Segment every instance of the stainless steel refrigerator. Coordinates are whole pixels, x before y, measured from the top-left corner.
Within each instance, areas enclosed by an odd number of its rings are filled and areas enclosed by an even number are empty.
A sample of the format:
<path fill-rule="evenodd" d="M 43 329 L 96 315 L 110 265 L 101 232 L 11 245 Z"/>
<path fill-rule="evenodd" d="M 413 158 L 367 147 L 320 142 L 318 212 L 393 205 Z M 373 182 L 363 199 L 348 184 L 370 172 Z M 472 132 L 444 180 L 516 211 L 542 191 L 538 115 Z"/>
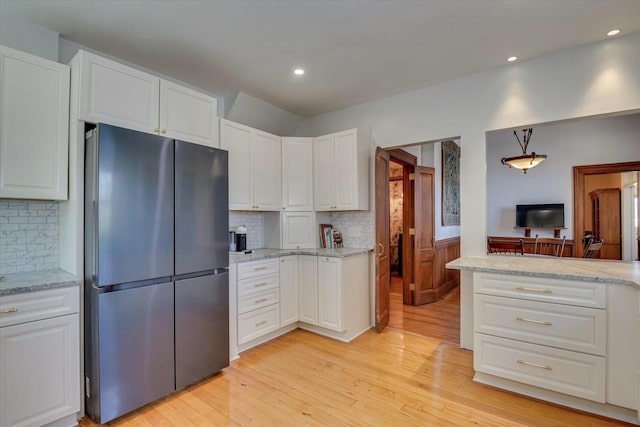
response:
<path fill-rule="evenodd" d="M 229 365 L 228 230 L 228 159 L 226 151 L 107 125 L 100 124 L 86 134 L 85 171 L 85 367 L 86 411 L 95 422 L 104 423 L 187 386 Z"/>

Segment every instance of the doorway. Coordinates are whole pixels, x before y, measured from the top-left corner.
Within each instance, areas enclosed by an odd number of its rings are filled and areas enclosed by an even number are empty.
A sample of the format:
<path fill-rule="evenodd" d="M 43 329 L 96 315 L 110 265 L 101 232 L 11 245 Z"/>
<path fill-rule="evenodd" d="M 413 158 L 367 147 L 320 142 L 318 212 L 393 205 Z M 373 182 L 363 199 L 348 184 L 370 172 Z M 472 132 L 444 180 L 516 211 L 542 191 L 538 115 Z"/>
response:
<path fill-rule="evenodd" d="M 378 273 L 376 283 L 376 327 L 379 332 L 387 325 L 404 331 L 455 343 L 459 343 L 459 290 L 438 286 L 438 272 L 444 269 L 446 261 L 440 260 L 441 265 L 437 265 L 435 231 L 435 168 L 418 166 L 417 157 L 400 149 L 378 150 L 376 164 L 376 221 L 378 261 Z M 427 144 L 433 150 L 434 144 Z M 388 267 L 383 264 L 388 261 Z"/>
<path fill-rule="evenodd" d="M 591 239 L 604 241 L 598 257 L 602 259 L 627 260 L 638 260 L 638 246 L 640 246 L 640 237 L 637 226 L 639 209 L 637 192 L 640 167 L 640 162 L 628 162 L 623 163 L 575 166 L 573 170 L 574 202 L 574 237 L 576 248 L 574 256 L 580 257 L 584 252 L 586 243 Z"/>

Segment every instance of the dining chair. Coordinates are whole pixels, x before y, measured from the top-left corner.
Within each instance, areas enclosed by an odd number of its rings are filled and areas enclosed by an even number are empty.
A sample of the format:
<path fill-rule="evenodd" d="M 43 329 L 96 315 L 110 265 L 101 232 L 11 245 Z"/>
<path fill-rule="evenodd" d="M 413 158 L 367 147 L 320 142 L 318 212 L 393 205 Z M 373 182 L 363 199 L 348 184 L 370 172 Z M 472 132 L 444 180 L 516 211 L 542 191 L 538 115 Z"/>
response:
<path fill-rule="evenodd" d="M 534 248 L 534 254 L 561 257 L 563 256 L 564 249 L 566 241 L 566 235 L 561 239 L 555 239 L 547 238 L 539 239 L 536 234 L 536 238 Z"/>
<path fill-rule="evenodd" d="M 604 239 L 599 240 L 601 241 L 590 241 L 584 252 L 583 257 L 584 258 L 596 258 L 601 247 L 604 241 Z"/>
<path fill-rule="evenodd" d="M 520 239 L 518 243 L 510 242 L 500 242 L 494 241 L 489 238 L 488 241 L 488 253 L 493 254 L 519 255 L 524 255 L 523 239 Z"/>

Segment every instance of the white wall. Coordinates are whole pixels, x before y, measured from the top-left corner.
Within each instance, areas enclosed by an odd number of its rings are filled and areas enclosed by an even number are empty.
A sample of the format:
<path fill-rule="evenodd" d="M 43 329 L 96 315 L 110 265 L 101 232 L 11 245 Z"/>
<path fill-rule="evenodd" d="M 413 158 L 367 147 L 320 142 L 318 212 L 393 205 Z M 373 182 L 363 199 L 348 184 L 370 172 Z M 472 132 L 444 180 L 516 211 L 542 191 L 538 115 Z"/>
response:
<path fill-rule="evenodd" d="M 516 169 L 511 169 L 501 164 L 500 158 L 521 155 L 521 150 L 511 129 L 487 133 L 487 234 L 493 236 L 523 236 L 523 230 L 515 230 L 515 205 L 534 203 L 565 203 L 565 227 L 568 229 L 561 232 L 569 239 L 573 239 L 573 185 L 572 166 L 606 163 L 613 163 L 640 160 L 640 114 L 604 118 L 594 118 L 534 127 L 528 152 L 534 151 L 539 154 L 545 154 L 549 157 L 535 168 L 530 170 L 526 174 Z M 553 237 L 553 230 L 532 230 L 532 235 L 539 234 L 540 237 Z M 522 132 L 518 129 L 518 135 L 522 141 Z"/>
<path fill-rule="evenodd" d="M 302 117 L 296 115 L 271 104 L 261 99 L 254 97 L 243 92 L 239 92 L 233 101 L 225 118 L 229 120 L 281 136 L 293 136 L 303 121 Z"/>
<path fill-rule="evenodd" d="M 29 22 L 23 21 L 11 15 L 4 13 L 0 13 L 0 44 L 41 57 L 55 61 L 58 61 L 58 46 L 59 34 L 47 28 Z"/>
<path fill-rule="evenodd" d="M 388 147 L 426 141 L 442 140 L 459 136 L 461 145 L 461 252 L 462 256 L 481 255 L 486 252 L 486 193 L 486 135 L 487 131 L 617 112 L 640 109 L 640 34 L 633 34 L 516 63 L 413 91 L 358 105 L 314 117 L 306 121 L 298 132 L 299 135 L 318 135 L 356 127 L 370 129 L 374 146 Z M 471 284 L 471 275 L 465 273 L 461 278 L 461 347 L 472 348 L 472 300 L 466 293 Z"/>

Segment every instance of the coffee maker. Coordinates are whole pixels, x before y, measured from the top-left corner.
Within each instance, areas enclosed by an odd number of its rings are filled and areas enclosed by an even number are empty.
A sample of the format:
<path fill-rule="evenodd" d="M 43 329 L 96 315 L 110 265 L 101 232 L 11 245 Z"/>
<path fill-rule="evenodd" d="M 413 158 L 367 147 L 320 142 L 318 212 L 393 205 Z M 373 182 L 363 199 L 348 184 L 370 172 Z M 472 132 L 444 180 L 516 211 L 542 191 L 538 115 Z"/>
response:
<path fill-rule="evenodd" d="M 242 252 L 246 250 L 247 248 L 247 230 L 245 226 L 241 225 L 236 228 L 235 232 L 236 244 L 235 243 L 236 248 L 236 252 Z"/>

